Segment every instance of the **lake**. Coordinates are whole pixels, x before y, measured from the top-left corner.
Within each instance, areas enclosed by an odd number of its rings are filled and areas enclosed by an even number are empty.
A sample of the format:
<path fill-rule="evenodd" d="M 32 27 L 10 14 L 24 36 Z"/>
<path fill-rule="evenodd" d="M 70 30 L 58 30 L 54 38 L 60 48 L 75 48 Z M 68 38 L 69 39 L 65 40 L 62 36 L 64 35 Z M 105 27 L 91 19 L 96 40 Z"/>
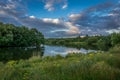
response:
<path fill-rule="evenodd" d="M 7 62 L 5 61 L 13 60 L 28 59 L 33 56 L 54 56 L 59 54 L 60 55 L 65 56 L 69 53 L 82 53 L 86 54 L 90 52 L 97 52 L 94 50 L 87 50 L 83 48 L 79 49 L 75 48 L 71 48 L 60 46 L 51 46 L 45 45 L 44 47 L 40 48 L 31 47 L 25 48 L 12 48 L 14 47 L 10 48 L 0 48 L 0 61 Z"/>

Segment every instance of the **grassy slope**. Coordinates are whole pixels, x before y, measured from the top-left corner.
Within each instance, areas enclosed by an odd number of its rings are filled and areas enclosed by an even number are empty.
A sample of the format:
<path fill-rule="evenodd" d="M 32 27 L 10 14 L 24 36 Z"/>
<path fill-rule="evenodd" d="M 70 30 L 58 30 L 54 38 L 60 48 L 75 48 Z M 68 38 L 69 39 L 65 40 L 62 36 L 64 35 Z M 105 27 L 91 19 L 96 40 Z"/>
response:
<path fill-rule="evenodd" d="M 39 57 L 33 57 L 28 60 L 12 61 L 10 61 L 7 63 L 6 64 L 0 63 L 0 80 L 120 80 L 120 54 L 115 53 L 117 54 L 99 53 L 91 53 L 86 55 L 82 54 L 70 54 L 64 58 L 58 55 L 59 56 L 53 57 L 47 57 L 43 58 Z"/>

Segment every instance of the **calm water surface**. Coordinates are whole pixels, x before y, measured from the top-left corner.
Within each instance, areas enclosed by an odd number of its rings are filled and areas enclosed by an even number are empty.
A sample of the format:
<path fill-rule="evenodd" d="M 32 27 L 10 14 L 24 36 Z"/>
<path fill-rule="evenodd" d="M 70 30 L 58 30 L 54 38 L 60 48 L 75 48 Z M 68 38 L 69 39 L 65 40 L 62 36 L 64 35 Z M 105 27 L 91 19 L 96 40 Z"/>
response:
<path fill-rule="evenodd" d="M 87 50 L 83 48 L 79 49 L 75 48 L 71 48 L 60 46 L 48 46 L 46 45 L 45 47 L 44 56 L 54 56 L 58 54 L 62 55 L 63 56 L 67 55 L 69 53 L 82 53 L 86 54 L 90 52 L 97 52 L 94 50 Z"/>
<path fill-rule="evenodd" d="M 7 61 L 12 60 L 27 59 L 28 59 L 33 56 L 39 56 L 37 55 L 42 56 L 54 56 L 58 54 L 62 55 L 63 56 L 67 55 L 69 53 L 74 53 L 72 52 L 78 53 L 82 53 L 86 54 L 90 52 L 97 52 L 94 50 L 87 50 L 82 48 L 80 49 L 75 48 L 71 48 L 59 46 L 51 46 L 45 45 L 44 48 L 38 48 L 36 49 L 35 47 L 23 48 L 12 48 L 14 47 L 10 48 L 0 48 L 0 61 L 6 62 Z"/>

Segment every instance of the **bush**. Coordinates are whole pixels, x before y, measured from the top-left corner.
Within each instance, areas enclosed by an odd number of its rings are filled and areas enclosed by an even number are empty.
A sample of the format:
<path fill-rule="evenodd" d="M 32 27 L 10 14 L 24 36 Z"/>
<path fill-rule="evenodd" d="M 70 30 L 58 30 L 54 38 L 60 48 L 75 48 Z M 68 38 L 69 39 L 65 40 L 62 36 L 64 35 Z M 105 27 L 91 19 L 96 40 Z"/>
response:
<path fill-rule="evenodd" d="M 108 51 L 111 53 L 116 53 L 120 54 L 120 44 L 117 45 L 113 47 Z"/>

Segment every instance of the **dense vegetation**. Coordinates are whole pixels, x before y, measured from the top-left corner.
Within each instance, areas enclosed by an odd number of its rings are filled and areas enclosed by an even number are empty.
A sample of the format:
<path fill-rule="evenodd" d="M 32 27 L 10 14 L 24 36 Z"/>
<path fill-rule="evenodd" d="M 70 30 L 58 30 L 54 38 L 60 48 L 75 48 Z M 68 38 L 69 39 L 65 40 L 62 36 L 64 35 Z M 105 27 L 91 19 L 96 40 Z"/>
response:
<path fill-rule="evenodd" d="M 11 24 L 4 24 L 0 22 L 0 47 L 22 47 L 35 46 L 39 46 L 39 45 L 44 43 L 44 36 L 39 31 L 34 28 L 32 28 L 30 29 L 24 26 L 20 26 L 18 27 Z"/>
<path fill-rule="evenodd" d="M 71 47 L 81 48 L 82 47 L 87 49 L 91 49 L 89 48 L 93 49 L 106 50 L 104 51 L 111 49 L 109 48 L 116 46 L 114 45 L 120 44 L 120 33 L 113 33 L 113 34 L 106 36 L 87 36 L 83 37 L 69 38 L 61 38 L 57 39 L 59 38 L 54 39 L 56 38 L 52 39 L 48 39 L 46 40 L 46 44 L 51 45 L 57 45 Z"/>
<path fill-rule="evenodd" d="M 58 55 L 55 57 L 46 57 L 42 58 L 39 56 L 35 57 L 35 56 L 27 60 L 11 61 L 7 62 L 6 64 L 0 63 L 0 79 L 3 80 L 120 80 L 120 54 L 119 54 L 120 50 L 120 46 L 115 46 L 117 47 L 113 48 L 110 50 L 111 52 L 102 53 L 100 52 L 96 53 L 82 54 L 72 54 L 72 53 L 66 56 L 67 57 L 62 57 Z M 119 50 L 119 52 L 116 51 L 116 49 Z M 115 54 L 114 52 L 115 50 Z"/>

